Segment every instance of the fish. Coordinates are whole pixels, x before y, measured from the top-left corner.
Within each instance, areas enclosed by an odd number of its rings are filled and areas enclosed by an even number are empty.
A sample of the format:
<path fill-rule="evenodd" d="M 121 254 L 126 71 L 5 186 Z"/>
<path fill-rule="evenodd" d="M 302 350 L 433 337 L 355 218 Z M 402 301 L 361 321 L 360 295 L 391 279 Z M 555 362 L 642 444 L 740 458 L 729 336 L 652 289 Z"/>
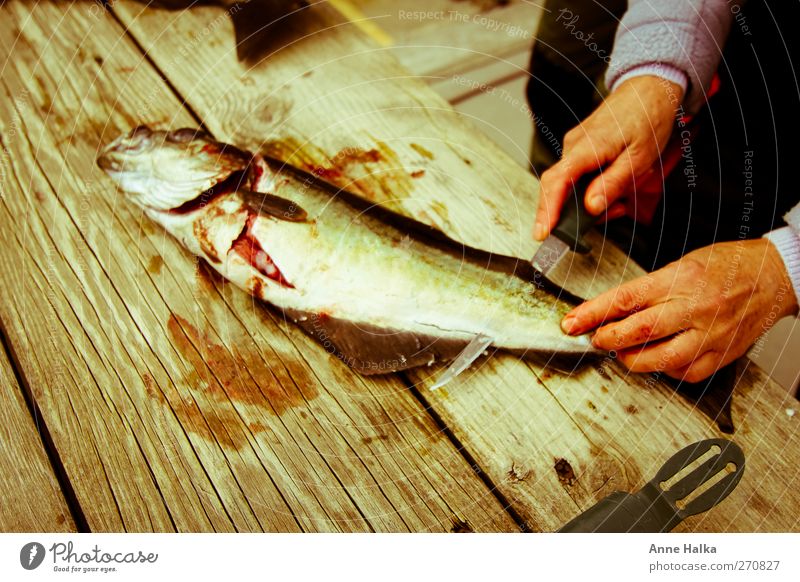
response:
<path fill-rule="evenodd" d="M 451 360 L 479 333 L 493 338 L 492 347 L 526 357 L 563 356 L 580 359 L 596 352 L 588 336 L 569 336 L 560 329 L 560 321 L 574 302 L 513 270 L 508 264 L 511 259 L 469 249 L 443 237 L 423 236 L 426 228 L 405 217 L 408 229 L 392 222 L 392 214 L 321 183 L 301 170 L 218 141 L 202 131 L 189 128 L 167 131 L 141 126 L 113 140 L 101 152 L 96 161 L 127 199 L 226 279 L 276 309 L 314 338 L 328 351 L 362 374 L 382 374 Z"/>

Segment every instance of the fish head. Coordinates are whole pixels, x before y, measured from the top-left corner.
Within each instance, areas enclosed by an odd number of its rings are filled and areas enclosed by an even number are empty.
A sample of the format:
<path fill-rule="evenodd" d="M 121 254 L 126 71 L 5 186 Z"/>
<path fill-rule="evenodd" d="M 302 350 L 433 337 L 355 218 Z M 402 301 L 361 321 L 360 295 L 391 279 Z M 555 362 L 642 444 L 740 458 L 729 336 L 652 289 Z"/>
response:
<path fill-rule="evenodd" d="M 173 210 L 196 199 L 237 172 L 247 169 L 251 159 L 250 155 L 232 146 L 218 142 L 202 131 L 188 128 L 171 131 L 154 130 L 143 125 L 117 138 L 105 147 L 97 159 L 98 164 L 134 202 L 143 207 L 163 211 Z"/>

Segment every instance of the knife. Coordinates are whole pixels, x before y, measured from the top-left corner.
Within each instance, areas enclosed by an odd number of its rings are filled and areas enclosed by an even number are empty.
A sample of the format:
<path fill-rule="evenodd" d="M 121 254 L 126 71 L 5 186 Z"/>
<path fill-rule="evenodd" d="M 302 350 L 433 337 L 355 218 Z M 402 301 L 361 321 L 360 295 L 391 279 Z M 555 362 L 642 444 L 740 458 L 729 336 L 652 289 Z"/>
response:
<path fill-rule="evenodd" d="M 657 473 L 655 477 L 634 494 L 616 490 L 557 530 L 562 533 L 598 532 L 611 533 L 644 532 L 668 532 L 687 517 L 709 510 L 727 497 L 739 483 L 745 468 L 744 452 L 734 443 L 726 439 L 717 438 L 700 441 L 686 447 L 671 457 Z"/>
<path fill-rule="evenodd" d="M 583 175 L 576 181 L 572 181 L 572 188 L 566 200 L 558 223 L 536 252 L 531 262 L 532 266 L 545 277 L 563 258 L 569 250 L 586 255 L 592 248 L 584 241 L 584 236 L 597 221 L 599 217 L 589 214 L 585 207 L 584 201 L 586 190 L 594 178 L 601 174 L 601 169 Z"/>

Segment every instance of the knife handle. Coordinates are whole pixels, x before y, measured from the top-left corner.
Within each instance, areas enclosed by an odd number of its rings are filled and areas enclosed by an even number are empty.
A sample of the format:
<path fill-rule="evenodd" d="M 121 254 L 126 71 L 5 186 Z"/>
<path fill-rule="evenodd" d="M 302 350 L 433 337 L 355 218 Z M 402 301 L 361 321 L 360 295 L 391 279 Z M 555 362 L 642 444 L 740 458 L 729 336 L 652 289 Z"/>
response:
<path fill-rule="evenodd" d="M 584 236 L 596 223 L 599 217 L 592 215 L 586 210 L 584 200 L 586 191 L 592 180 L 600 174 L 603 170 L 597 170 L 583 175 L 576 181 L 572 182 L 572 187 L 565 202 L 558 224 L 551 233 L 568 245 L 572 251 L 584 254 L 589 252 L 591 248 L 584 240 Z"/>
<path fill-rule="evenodd" d="M 658 472 L 654 478 L 636 493 L 617 491 L 613 492 L 563 526 L 559 531 L 565 533 L 588 532 L 622 533 L 629 532 L 663 532 L 670 531 L 685 518 L 708 510 L 726 498 L 737 485 L 744 471 L 745 462 L 744 453 L 734 442 L 724 439 L 707 439 L 688 446 L 671 457 Z M 687 474 L 682 473 L 691 466 L 693 470 Z M 680 479 L 673 483 L 674 479 L 680 475 Z M 690 497 L 694 498 L 684 503 Z"/>

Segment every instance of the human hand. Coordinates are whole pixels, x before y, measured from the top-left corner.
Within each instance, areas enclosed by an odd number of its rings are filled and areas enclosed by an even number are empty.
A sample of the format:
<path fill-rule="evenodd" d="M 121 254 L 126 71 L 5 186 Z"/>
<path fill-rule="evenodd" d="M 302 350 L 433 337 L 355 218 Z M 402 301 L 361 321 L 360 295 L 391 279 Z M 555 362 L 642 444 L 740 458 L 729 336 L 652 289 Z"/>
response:
<path fill-rule="evenodd" d="M 567 133 L 564 139 L 564 149 L 562 159 L 542 174 L 540 198 L 534 233 L 536 240 L 543 240 L 556 224 L 572 183 L 588 172 L 604 167 L 603 173 L 592 181 L 586 192 L 586 209 L 596 216 L 607 210 L 606 218 L 617 218 L 625 213 L 624 205 L 616 202 L 631 188 L 634 182 L 650 173 L 669 139 L 677 111 L 683 96 L 682 87 L 658 76 L 638 76 L 624 82 L 586 119 Z"/>
<path fill-rule="evenodd" d="M 784 316 L 797 313 L 798 307 L 792 284 L 781 257 L 774 245 L 766 239 L 719 243 L 697 250 L 653 273 L 624 284 L 582 304 L 568 313 L 562 322 L 562 329 L 572 335 L 584 333 L 600 326 L 592 338 L 594 346 L 616 352 L 618 359 L 633 372 L 662 372 L 674 378 L 694 382 L 702 380 L 745 353 L 758 337 Z"/>

